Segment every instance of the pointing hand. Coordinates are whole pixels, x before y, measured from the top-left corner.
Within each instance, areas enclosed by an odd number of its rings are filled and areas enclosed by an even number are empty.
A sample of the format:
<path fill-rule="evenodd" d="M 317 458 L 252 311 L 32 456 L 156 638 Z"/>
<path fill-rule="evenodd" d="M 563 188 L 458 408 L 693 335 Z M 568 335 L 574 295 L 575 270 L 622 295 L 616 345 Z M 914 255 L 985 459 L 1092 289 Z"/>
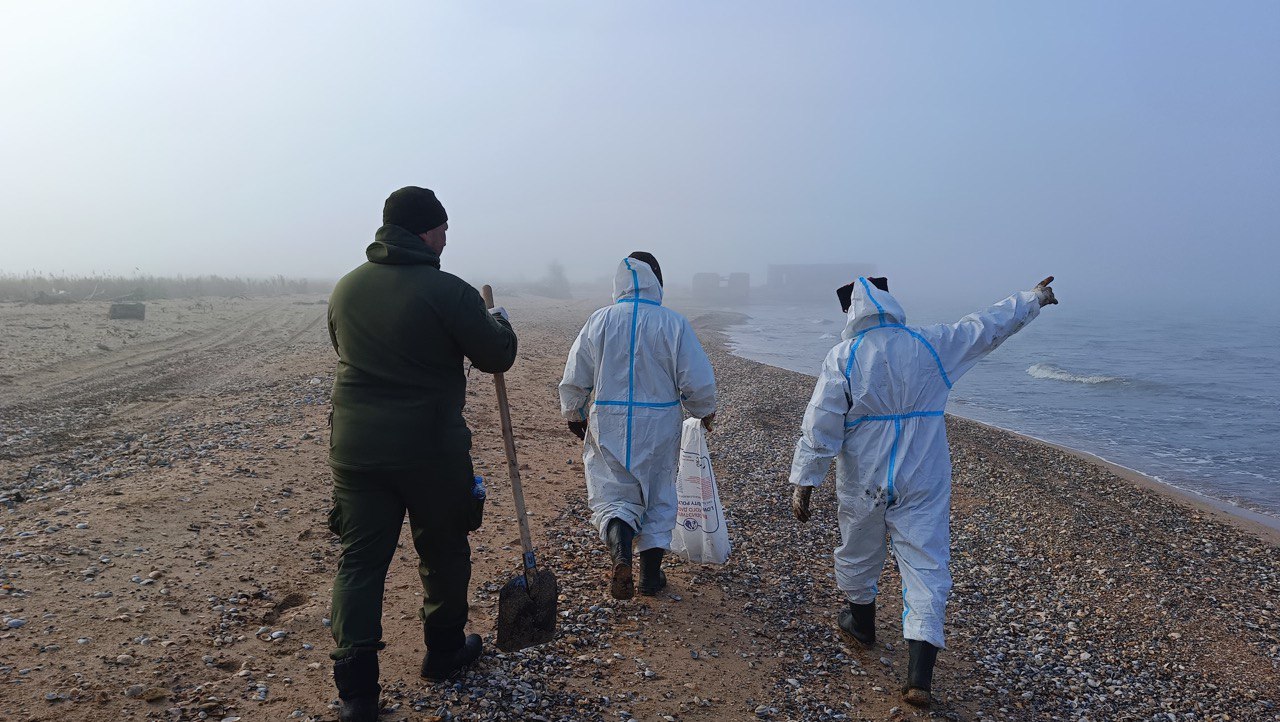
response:
<path fill-rule="evenodd" d="M 1058 302 L 1050 285 L 1054 280 L 1054 276 L 1048 276 L 1034 287 L 1033 291 L 1037 294 L 1041 307 L 1058 304 Z"/>

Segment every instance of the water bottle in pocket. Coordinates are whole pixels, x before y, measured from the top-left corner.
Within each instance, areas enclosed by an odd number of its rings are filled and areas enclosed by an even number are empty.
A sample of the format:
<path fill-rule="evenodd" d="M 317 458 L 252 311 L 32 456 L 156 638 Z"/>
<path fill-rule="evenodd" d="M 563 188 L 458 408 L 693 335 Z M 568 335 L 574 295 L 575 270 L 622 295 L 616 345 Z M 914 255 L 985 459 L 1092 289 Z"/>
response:
<path fill-rule="evenodd" d="M 471 505 L 469 514 L 467 527 L 468 531 L 473 531 L 478 529 L 482 523 L 484 503 L 487 496 L 487 492 L 484 481 L 482 476 L 476 475 L 473 479 L 473 483 L 471 495 Z"/>

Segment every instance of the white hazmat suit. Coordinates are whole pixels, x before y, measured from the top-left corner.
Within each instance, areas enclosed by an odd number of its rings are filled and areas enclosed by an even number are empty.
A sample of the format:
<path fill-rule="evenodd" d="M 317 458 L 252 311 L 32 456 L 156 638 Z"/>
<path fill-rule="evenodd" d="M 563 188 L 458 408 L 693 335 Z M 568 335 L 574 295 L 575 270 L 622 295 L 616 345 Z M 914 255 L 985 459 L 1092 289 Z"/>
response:
<path fill-rule="evenodd" d="M 802 435 L 795 449 L 790 480 L 796 486 L 819 486 L 835 457 L 839 525 L 842 541 L 833 554 L 837 583 L 855 605 L 873 602 L 885 557 L 887 531 L 903 579 L 904 636 L 944 648 L 943 619 L 951 581 L 949 572 L 951 464 L 943 412 L 952 384 L 987 354 L 1040 313 L 1040 296 L 1034 291 L 1018 292 L 985 310 L 964 317 L 958 323 L 916 327 L 907 326 L 905 312 L 893 296 L 861 278 L 855 283 L 843 339 L 827 356 L 803 420 Z"/>
<path fill-rule="evenodd" d="M 683 408 L 695 417 L 706 417 L 715 411 L 716 390 L 712 367 L 689 322 L 680 314 L 662 306 L 662 288 L 648 264 L 630 257 L 620 263 L 614 281 L 614 305 L 594 311 L 572 345 L 559 389 L 562 413 L 568 421 L 589 421 L 583 452 L 591 520 L 604 538 L 609 519 L 619 518 L 636 530 L 635 551 L 669 547 L 676 518 L 676 473 L 678 462 Z"/>

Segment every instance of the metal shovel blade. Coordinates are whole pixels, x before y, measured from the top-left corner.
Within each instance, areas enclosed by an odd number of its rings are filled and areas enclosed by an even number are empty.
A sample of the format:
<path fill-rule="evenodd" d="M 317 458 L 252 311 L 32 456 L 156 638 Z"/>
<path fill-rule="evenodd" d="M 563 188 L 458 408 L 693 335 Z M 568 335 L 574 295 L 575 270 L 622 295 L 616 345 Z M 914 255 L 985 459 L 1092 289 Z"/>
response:
<path fill-rule="evenodd" d="M 531 573 L 532 583 L 527 582 L 524 574 L 517 575 L 500 589 L 498 617 L 496 627 L 497 647 L 504 652 L 511 652 L 551 641 L 555 637 L 558 594 L 558 583 L 553 572 L 547 569 L 536 569 Z"/>

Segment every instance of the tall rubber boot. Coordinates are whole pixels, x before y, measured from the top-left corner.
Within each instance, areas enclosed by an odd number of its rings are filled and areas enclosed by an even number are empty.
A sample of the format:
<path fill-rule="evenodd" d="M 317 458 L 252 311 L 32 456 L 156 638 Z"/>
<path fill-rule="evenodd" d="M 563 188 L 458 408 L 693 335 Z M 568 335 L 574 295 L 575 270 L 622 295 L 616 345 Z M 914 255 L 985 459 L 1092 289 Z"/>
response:
<path fill-rule="evenodd" d="M 931 681 L 938 648 L 925 641 L 909 639 L 909 660 L 907 676 L 907 683 L 903 691 L 903 700 L 909 704 L 919 707 L 928 707 L 931 703 Z"/>
<path fill-rule="evenodd" d="M 430 681 L 439 682 L 448 680 L 476 661 L 482 655 L 482 638 L 476 634 L 464 635 L 462 629 L 444 631 L 424 628 L 424 637 L 428 648 L 421 667 L 421 676 Z"/>
<path fill-rule="evenodd" d="M 376 652 L 367 652 L 339 660 L 334 662 L 333 675 L 341 703 L 339 714 L 339 722 L 376 722 L 379 713 L 380 701 L 379 670 Z"/>
<path fill-rule="evenodd" d="M 661 548 L 646 549 L 640 552 L 639 592 L 643 595 L 654 596 L 667 586 L 667 579 L 661 568 L 661 564 L 665 550 Z"/>
<path fill-rule="evenodd" d="M 857 604 L 850 601 L 846 608 L 841 610 L 838 616 L 838 629 L 843 640 L 850 645 L 868 648 L 874 648 L 876 639 L 875 630 L 875 601 L 865 604 Z"/>
<path fill-rule="evenodd" d="M 612 562 L 611 594 L 614 599 L 631 599 L 634 595 L 634 587 L 632 565 L 632 548 L 634 532 L 630 525 L 620 519 L 614 518 L 609 521 L 606 528 L 606 538 Z"/>

